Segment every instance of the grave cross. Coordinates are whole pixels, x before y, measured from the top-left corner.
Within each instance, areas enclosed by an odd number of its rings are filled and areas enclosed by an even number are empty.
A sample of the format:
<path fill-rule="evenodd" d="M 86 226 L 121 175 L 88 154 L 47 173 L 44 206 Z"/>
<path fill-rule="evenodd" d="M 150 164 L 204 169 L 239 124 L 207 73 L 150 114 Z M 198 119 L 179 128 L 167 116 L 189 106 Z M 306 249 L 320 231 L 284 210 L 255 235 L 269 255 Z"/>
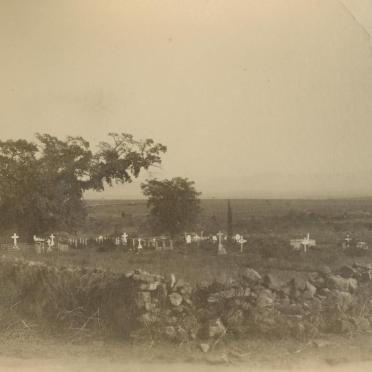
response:
<path fill-rule="evenodd" d="M 127 242 L 128 234 L 124 232 L 121 237 L 123 245 L 127 245 Z"/>
<path fill-rule="evenodd" d="M 14 248 L 15 247 L 17 247 L 17 241 L 19 238 L 19 237 L 15 232 L 11 238 L 13 239 Z"/>
<path fill-rule="evenodd" d="M 225 255 L 226 253 L 226 251 L 224 247 L 222 242 L 222 238 L 224 234 L 220 231 L 217 235 L 219 240 L 218 243 L 218 249 L 217 254 L 220 255 Z"/>
<path fill-rule="evenodd" d="M 240 249 L 241 253 L 243 253 L 243 248 L 244 244 L 248 241 L 246 240 L 245 240 L 242 236 L 238 242 L 238 244 L 239 242 L 241 246 Z"/>
<path fill-rule="evenodd" d="M 52 248 L 55 244 L 55 240 L 54 242 L 55 237 L 53 233 L 50 235 L 51 245 Z"/>

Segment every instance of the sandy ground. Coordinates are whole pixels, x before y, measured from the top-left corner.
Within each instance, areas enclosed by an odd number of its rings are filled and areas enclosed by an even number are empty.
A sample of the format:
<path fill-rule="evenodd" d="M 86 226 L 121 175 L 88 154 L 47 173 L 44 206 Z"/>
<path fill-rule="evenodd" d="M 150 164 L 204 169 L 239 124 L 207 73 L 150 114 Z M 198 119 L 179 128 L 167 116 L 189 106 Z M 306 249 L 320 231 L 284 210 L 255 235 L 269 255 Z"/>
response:
<path fill-rule="evenodd" d="M 17 338 L 9 338 L 2 335 L 0 339 L 0 372 L 89 372 L 149 371 L 154 372 L 194 371 L 216 372 L 220 371 L 249 372 L 259 371 L 264 372 L 275 371 L 290 372 L 372 372 L 372 335 L 366 335 L 349 338 L 332 336 L 326 339 L 319 339 L 314 342 L 299 343 L 292 341 L 271 342 L 263 340 L 237 341 L 221 345 L 207 353 L 202 353 L 197 345 L 172 346 L 168 345 L 132 345 L 120 343 L 108 343 L 97 341 L 88 341 L 76 343 L 53 339 L 42 339 L 28 335 Z"/>
<path fill-rule="evenodd" d="M 295 368 L 289 368 L 281 369 L 266 367 L 252 367 L 244 365 L 236 366 L 214 366 L 199 364 L 165 364 L 167 363 L 155 364 L 131 363 L 127 364 L 105 361 L 87 361 L 45 360 L 35 359 L 27 361 L 15 358 L 0 358 L 0 371 L 5 372 L 82 372 L 88 371 L 91 372 L 141 372 L 145 371 L 158 372 L 184 372 L 192 370 L 194 372 L 216 372 L 220 371 L 247 372 L 273 372 L 271 371 L 291 372 L 368 372 L 372 371 L 372 362 L 364 362 L 333 366 L 299 366 Z"/>

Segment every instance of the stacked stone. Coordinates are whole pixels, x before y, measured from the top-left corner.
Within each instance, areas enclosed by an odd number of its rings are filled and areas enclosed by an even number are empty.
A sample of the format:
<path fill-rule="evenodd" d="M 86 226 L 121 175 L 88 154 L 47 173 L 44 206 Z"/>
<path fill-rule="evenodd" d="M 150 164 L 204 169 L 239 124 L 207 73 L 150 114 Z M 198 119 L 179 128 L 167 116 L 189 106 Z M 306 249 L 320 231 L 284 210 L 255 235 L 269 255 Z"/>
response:
<path fill-rule="evenodd" d="M 100 309 L 100 326 L 119 331 L 134 336 L 141 332 L 155 340 L 166 339 L 177 344 L 199 339 L 206 351 L 225 336 L 248 337 L 258 334 L 273 337 L 293 336 L 299 338 L 311 338 L 321 332 L 343 333 L 370 332 L 372 321 L 372 266 L 356 264 L 344 266 L 334 273 L 327 266 L 316 272 L 285 282 L 272 273 L 262 275 L 250 268 L 245 269 L 238 280 L 229 280 L 200 283 L 196 289 L 182 279 L 151 274 L 142 270 L 135 270 L 125 275 L 114 273 L 100 269 L 89 270 L 76 267 L 59 267 L 3 256 L 0 260 L 0 297 L 3 304 L 22 303 L 16 308 L 22 311 L 22 316 L 30 316 L 41 321 L 59 322 L 63 325 L 72 324 L 75 328 L 84 325 L 86 320 L 91 318 L 93 313 Z M 79 317 L 70 311 L 80 308 Z M 81 320 L 82 324 L 70 323 Z"/>

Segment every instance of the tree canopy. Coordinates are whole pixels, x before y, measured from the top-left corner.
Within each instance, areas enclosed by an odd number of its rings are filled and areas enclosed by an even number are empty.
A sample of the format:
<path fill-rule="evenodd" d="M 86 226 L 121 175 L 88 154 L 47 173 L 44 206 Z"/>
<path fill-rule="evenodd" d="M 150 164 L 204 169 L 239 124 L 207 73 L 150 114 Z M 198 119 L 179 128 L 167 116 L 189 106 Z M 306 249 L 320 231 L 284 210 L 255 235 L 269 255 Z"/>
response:
<path fill-rule="evenodd" d="M 159 233 L 166 233 L 172 236 L 182 232 L 186 229 L 192 228 L 200 211 L 200 202 L 199 197 L 200 193 L 195 190 L 194 183 L 186 178 L 177 177 L 169 180 L 167 179 L 161 181 L 156 179 L 148 180 L 141 185 L 144 194 L 148 199 L 148 206 L 150 209 L 150 213 L 155 231 Z"/>
<path fill-rule="evenodd" d="M 90 190 L 103 191 L 106 184 L 110 186 L 114 183 L 128 183 L 139 176 L 141 170 L 161 165 L 161 154 L 166 152 L 166 147 L 160 143 L 156 143 L 151 139 L 137 140 L 130 134 L 122 134 L 110 133 L 108 142 L 100 142 L 97 151 L 93 152 L 88 141 L 81 137 L 67 137 L 64 141 L 48 134 L 36 134 L 36 142 L 31 142 L 24 140 L 14 140 L 0 141 L 0 222 L 3 229 L 14 228 L 28 235 L 50 231 L 54 229 L 71 229 L 78 225 L 85 217 L 83 198 L 84 191 Z"/>

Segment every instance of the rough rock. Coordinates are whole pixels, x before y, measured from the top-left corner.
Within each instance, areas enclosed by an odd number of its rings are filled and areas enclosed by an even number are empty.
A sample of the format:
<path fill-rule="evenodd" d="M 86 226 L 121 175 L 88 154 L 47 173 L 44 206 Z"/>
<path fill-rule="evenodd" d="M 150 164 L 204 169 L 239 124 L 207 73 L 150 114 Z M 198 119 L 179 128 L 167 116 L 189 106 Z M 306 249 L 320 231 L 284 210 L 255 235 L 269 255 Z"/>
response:
<path fill-rule="evenodd" d="M 346 279 L 348 280 L 349 291 L 352 293 L 353 293 L 357 290 L 358 286 L 358 282 L 357 280 L 353 278 Z"/>
<path fill-rule="evenodd" d="M 304 291 L 306 288 L 306 279 L 298 278 L 292 278 L 294 279 L 290 280 L 289 285 L 293 288 L 300 291 Z"/>
<path fill-rule="evenodd" d="M 263 279 L 263 284 L 268 288 L 274 290 L 280 290 L 284 285 L 283 281 L 281 280 L 276 276 L 272 274 L 266 274 Z"/>
<path fill-rule="evenodd" d="M 357 272 L 352 266 L 348 265 L 344 265 L 339 271 L 340 275 L 344 278 L 346 279 L 350 278 L 354 278 L 356 276 Z"/>
<path fill-rule="evenodd" d="M 360 280 L 363 282 L 367 282 L 372 280 L 372 272 L 371 270 L 367 270 L 363 272 L 360 275 Z"/>
<path fill-rule="evenodd" d="M 273 306 L 274 302 L 274 297 L 273 293 L 269 290 L 267 289 L 265 289 L 260 291 L 256 300 L 256 306 L 260 308 L 270 307 Z"/>
<path fill-rule="evenodd" d="M 345 291 L 333 290 L 330 294 L 326 301 L 326 305 L 331 309 L 335 308 L 342 312 L 349 310 L 351 306 L 353 301 L 353 297 L 350 293 Z"/>
<path fill-rule="evenodd" d="M 177 307 L 181 305 L 183 301 L 183 297 L 178 293 L 174 292 L 175 293 L 171 293 L 168 297 L 170 302 L 173 306 Z"/>
<path fill-rule="evenodd" d="M 308 298 L 313 298 L 315 295 L 317 291 L 317 288 L 312 284 L 308 281 L 306 283 L 306 288 L 304 294 L 305 297 Z"/>
<path fill-rule="evenodd" d="M 325 265 L 324 266 L 320 268 L 319 273 L 320 274 L 324 277 L 329 277 L 327 276 L 332 275 L 332 271 L 329 266 Z"/>
<path fill-rule="evenodd" d="M 349 290 L 353 291 L 357 285 L 357 281 L 356 280 L 351 278 L 347 279 L 344 278 L 339 275 L 330 275 L 327 280 L 326 284 L 329 289 L 335 289 L 341 291 L 349 291 Z"/>
<path fill-rule="evenodd" d="M 368 319 L 361 317 L 357 318 L 354 318 L 352 319 L 358 331 L 361 332 L 366 333 L 371 331 L 371 325 Z"/>
<path fill-rule="evenodd" d="M 221 320 L 219 318 L 214 321 L 210 321 L 208 327 L 208 337 L 211 338 L 219 338 L 223 337 L 226 333 L 226 329 Z"/>
<path fill-rule="evenodd" d="M 164 332 L 167 338 L 173 341 L 174 340 L 175 340 L 177 335 L 176 330 L 174 326 L 167 326 L 166 328 L 165 326 Z"/>
<path fill-rule="evenodd" d="M 203 353 L 207 353 L 210 349 L 210 345 L 206 343 L 202 343 L 199 345 L 201 350 Z"/>
<path fill-rule="evenodd" d="M 257 284 L 257 283 L 261 282 L 262 278 L 260 274 L 258 272 L 251 268 L 246 268 L 243 273 L 242 276 L 243 278 L 251 283 Z"/>
<path fill-rule="evenodd" d="M 318 272 L 314 272 L 309 275 L 309 280 L 312 284 L 318 288 L 323 288 L 325 285 L 325 280 L 323 276 L 319 273 Z"/>

